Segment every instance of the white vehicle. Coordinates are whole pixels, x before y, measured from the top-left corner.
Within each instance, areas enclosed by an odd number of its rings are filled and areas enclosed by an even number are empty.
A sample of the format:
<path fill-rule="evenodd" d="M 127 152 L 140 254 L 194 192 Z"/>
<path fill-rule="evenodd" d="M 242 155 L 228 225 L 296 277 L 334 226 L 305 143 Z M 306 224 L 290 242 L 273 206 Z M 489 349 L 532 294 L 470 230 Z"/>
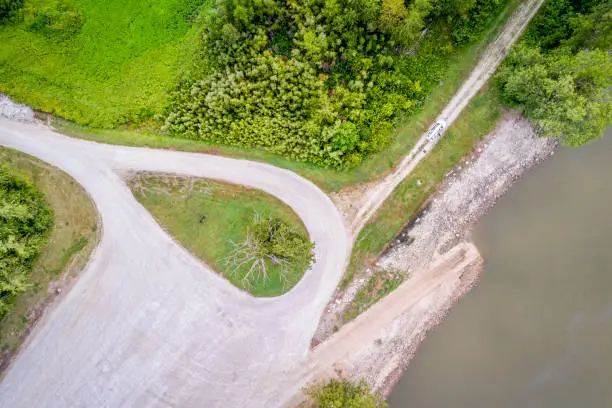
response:
<path fill-rule="evenodd" d="M 441 136 L 443 132 L 446 127 L 446 122 L 443 120 L 438 120 L 428 131 L 426 134 L 427 139 L 432 142 L 434 142 L 438 140 Z"/>

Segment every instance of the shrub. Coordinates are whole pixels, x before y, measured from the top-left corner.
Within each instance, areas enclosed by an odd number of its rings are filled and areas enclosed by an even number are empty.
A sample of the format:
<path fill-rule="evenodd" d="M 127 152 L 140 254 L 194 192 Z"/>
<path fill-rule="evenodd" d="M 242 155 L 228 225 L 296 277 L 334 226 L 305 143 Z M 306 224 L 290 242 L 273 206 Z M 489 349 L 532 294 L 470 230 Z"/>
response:
<path fill-rule="evenodd" d="M 15 11 L 22 7 L 23 3 L 23 0 L 0 0 L 0 22 L 11 16 Z"/>
<path fill-rule="evenodd" d="M 365 382 L 353 383 L 347 380 L 343 380 L 331 379 L 326 383 L 319 385 L 310 385 L 305 391 L 313 407 L 318 408 L 385 408 L 389 405 L 381 399 L 377 396 L 370 393 Z"/>
<path fill-rule="evenodd" d="M 14 297 L 27 288 L 27 276 L 47 239 L 53 224 L 52 210 L 47 206 L 41 193 L 29 182 L 17 176 L 6 168 L 0 166 L 0 318 L 8 311 Z"/>
<path fill-rule="evenodd" d="M 57 8 L 39 10 L 35 9 L 30 11 L 28 17 L 28 30 L 42 34 L 49 38 L 54 37 L 68 37 L 77 33 L 83 24 L 83 18 L 82 14 L 75 10 L 70 10 L 61 6 Z"/>

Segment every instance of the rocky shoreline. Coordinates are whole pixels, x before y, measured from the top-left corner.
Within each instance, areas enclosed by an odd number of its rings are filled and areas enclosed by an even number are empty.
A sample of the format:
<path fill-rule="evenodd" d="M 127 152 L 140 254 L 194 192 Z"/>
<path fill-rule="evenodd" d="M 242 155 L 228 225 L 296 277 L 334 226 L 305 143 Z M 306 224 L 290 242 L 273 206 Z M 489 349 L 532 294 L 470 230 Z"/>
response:
<path fill-rule="evenodd" d="M 342 322 L 342 316 L 360 287 L 366 283 L 368 275 L 378 270 L 397 269 L 410 273 L 410 277 L 402 286 L 409 285 L 426 279 L 431 265 L 458 245 L 471 245 L 471 232 L 475 224 L 516 181 L 531 168 L 553 155 L 558 145 L 555 141 L 537 137 L 530 123 L 515 113 L 507 113 L 493 130 L 472 153 L 463 158 L 448 175 L 424 210 L 408 225 L 390 245 L 373 268 L 354 281 L 344 292 L 338 294 L 329 304 L 315 337 L 316 342 L 325 342 Z M 428 332 L 441 322 L 452 306 L 478 282 L 483 262 L 480 258 L 463 269 L 461 273 L 448 275 L 442 284 L 423 296 L 416 305 L 408 308 L 395 319 L 374 344 L 366 344 L 354 355 L 342 360 L 342 373 L 348 377 L 365 379 L 375 391 L 384 396 L 389 394 Z M 377 319 L 367 311 L 368 319 Z M 386 298 L 378 303 L 387 302 Z"/>

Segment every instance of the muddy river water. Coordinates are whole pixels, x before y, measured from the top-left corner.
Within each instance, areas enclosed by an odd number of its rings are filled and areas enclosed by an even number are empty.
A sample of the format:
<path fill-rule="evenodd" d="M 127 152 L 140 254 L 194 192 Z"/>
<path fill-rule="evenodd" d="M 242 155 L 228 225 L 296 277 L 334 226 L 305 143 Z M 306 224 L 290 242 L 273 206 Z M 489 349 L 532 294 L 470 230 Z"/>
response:
<path fill-rule="evenodd" d="M 430 333 L 389 398 L 390 408 L 612 408 L 612 130 L 608 129 L 604 139 L 578 149 L 562 149 L 551 158 L 525 175 L 480 222 L 474 233 L 474 238 L 485 260 L 485 268 L 480 284 L 453 308 L 444 322 Z"/>

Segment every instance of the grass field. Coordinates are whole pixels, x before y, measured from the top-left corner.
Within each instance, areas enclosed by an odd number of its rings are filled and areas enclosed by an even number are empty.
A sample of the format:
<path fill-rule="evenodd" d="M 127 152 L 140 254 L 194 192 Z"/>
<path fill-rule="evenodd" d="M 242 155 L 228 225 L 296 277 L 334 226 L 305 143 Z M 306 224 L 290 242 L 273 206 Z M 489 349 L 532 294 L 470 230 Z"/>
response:
<path fill-rule="evenodd" d="M 177 79 L 189 67 L 196 38 L 193 21 L 203 0 L 25 0 L 21 22 L 0 24 L 0 90 L 16 100 L 25 102 L 35 108 L 84 124 L 99 127 L 107 127 L 146 120 L 163 109 L 168 91 L 175 86 Z"/>
<path fill-rule="evenodd" d="M 167 231 L 192 253 L 201 259 L 215 270 L 221 273 L 236 286 L 247 291 L 256 296 L 276 296 L 286 292 L 297 283 L 306 270 L 306 265 L 293 265 L 287 284 L 283 285 L 277 268 L 271 268 L 268 280 L 258 279 L 247 286 L 241 279 L 246 269 L 241 267 L 236 274 L 231 274 L 224 261 L 234 248 L 232 241 L 236 243 L 244 241 L 247 227 L 252 221 L 255 213 L 277 217 L 307 236 L 307 232 L 299 217 L 283 202 L 261 191 L 240 186 L 218 182 L 206 179 L 190 178 L 166 175 L 154 175 L 142 174 L 130 180 L 129 184 L 136 197 Z"/>
<path fill-rule="evenodd" d="M 453 168 L 458 161 L 475 147 L 478 142 L 493 129 L 504 111 L 495 88 L 491 87 L 484 90 L 473 99 L 457 120 L 449 129 L 442 140 L 416 168 L 394 191 L 377 212 L 372 220 L 362 229 L 355 243 L 349 265 L 340 286 L 345 288 L 357 274 L 375 261 L 387 245 L 435 191 L 449 169 Z M 419 187 L 418 180 L 423 181 Z"/>
<path fill-rule="evenodd" d="M 73 179 L 63 172 L 36 159 L 16 151 L 0 147 L 0 162 L 12 169 L 19 175 L 31 181 L 44 195 L 48 205 L 52 207 L 54 214 L 54 226 L 50 237 L 28 278 L 30 288 L 16 297 L 12 308 L 0 322 L 0 347 L 1 353 L 0 370 L 7 364 L 11 354 L 15 352 L 34 322 L 39 318 L 45 306 L 54 297 L 55 292 L 50 289 L 50 283 L 55 282 L 56 287 L 62 288 L 70 284 L 70 280 L 85 264 L 92 249 L 97 241 L 97 213 L 89 196 Z"/>
<path fill-rule="evenodd" d="M 411 117 L 397 129 L 392 144 L 385 150 L 367 159 L 357 167 L 347 171 L 341 171 L 290 161 L 276 155 L 258 150 L 216 145 L 204 142 L 177 138 L 148 132 L 125 129 L 93 129 L 60 120 L 55 122 L 59 131 L 76 137 L 108 143 L 135 146 L 145 146 L 159 148 L 167 148 L 205 153 L 220 154 L 227 156 L 268 162 L 274 165 L 289 169 L 311 180 L 326 191 L 336 191 L 345 186 L 374 179 L 389 172 L 414 143 L 426 130 L 471 71 L 485 47 L 492 41 L 503 26 L 507 19 L 520 3 L 520 0 L 513 0 L 490 25 L 483 36 L 481 41 L 462 50 L 449 59 L 445 82 L 434 90 L 419 113 Z"/>

